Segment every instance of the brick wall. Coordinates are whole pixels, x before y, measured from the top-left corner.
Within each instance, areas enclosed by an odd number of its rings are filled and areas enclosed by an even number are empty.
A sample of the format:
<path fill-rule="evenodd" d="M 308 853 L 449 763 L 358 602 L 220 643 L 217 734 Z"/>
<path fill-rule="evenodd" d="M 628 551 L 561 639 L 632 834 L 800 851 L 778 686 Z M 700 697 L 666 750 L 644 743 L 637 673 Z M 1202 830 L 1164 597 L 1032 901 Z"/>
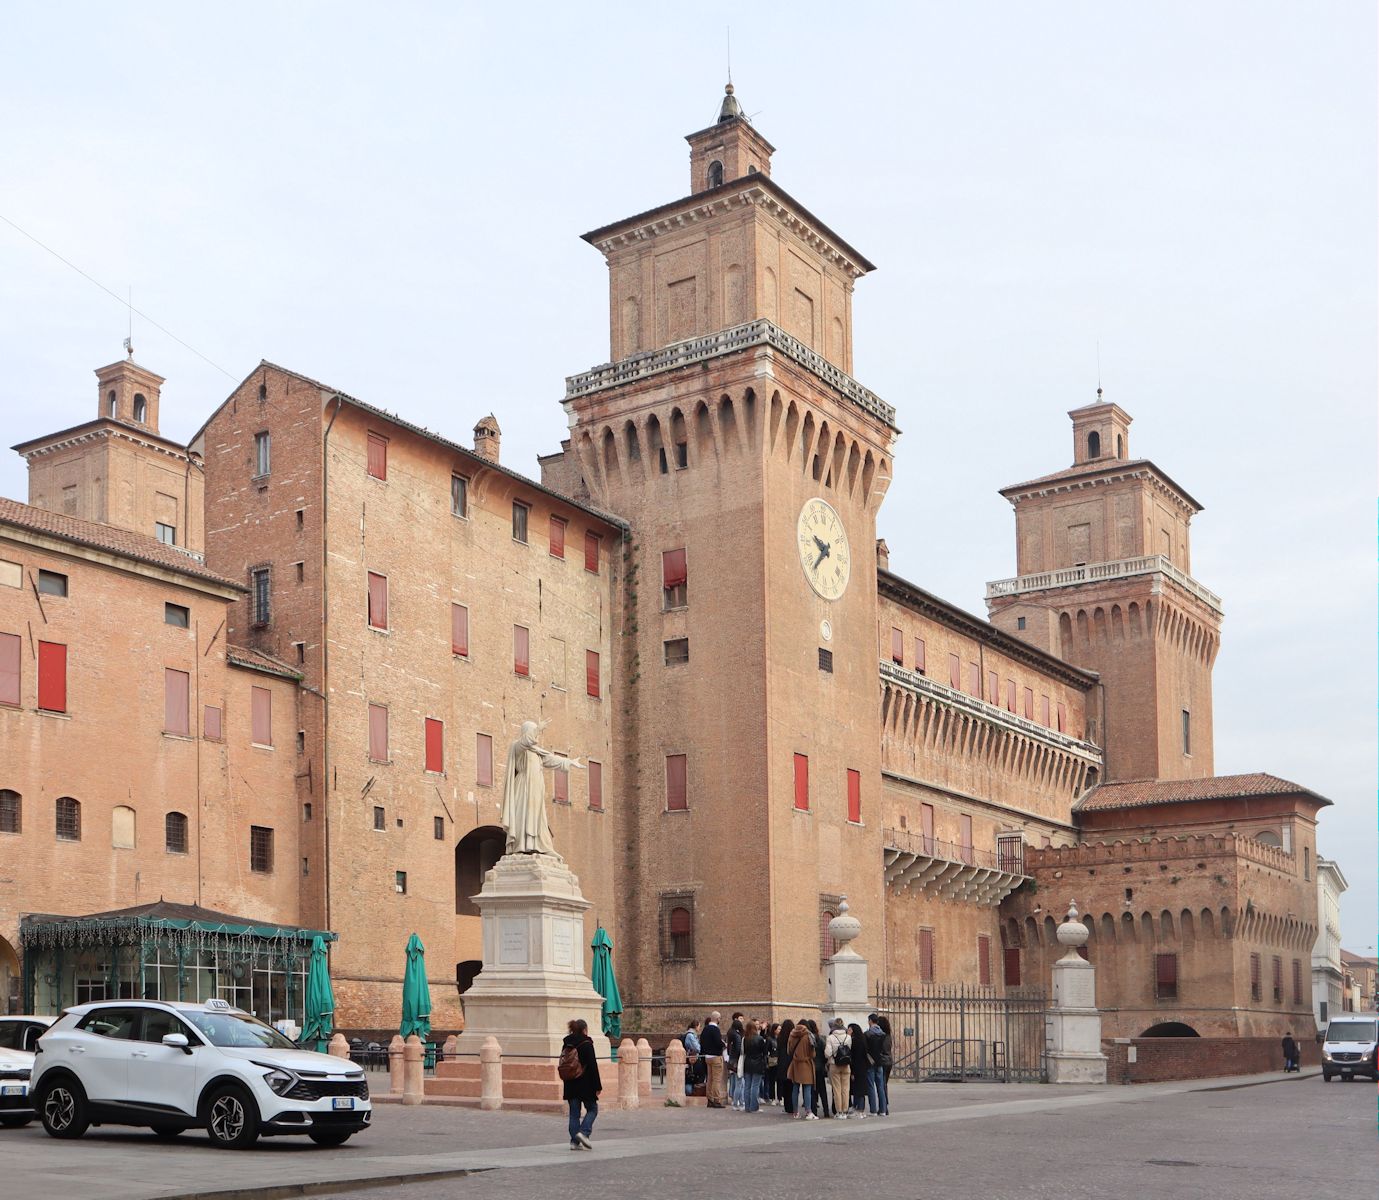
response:
<path fill-rule="evenodd" d="M 1155 1038 L 1103 1041 L 1102 1048 L 1108 1059 L 1108 1083 L 1143 1083 L 1265 1073 L 1282 1070 L 1281 1040 L 1270 1037 L 1253 1038 Z M 1317 1066 L 1320 1062 L 1320 1047 L 1312 1040 L 1297 1038 L 1302 1066 Z M 1132 1048 L 1136 1062 L 1129 1061 Z"/>

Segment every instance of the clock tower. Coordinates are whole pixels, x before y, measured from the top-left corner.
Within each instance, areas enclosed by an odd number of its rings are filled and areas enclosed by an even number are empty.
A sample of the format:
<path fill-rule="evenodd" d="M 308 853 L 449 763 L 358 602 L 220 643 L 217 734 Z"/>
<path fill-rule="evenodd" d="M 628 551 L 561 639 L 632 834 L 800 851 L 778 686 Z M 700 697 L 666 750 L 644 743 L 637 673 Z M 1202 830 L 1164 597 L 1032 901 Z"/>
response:
<path fill-rule="evenodd" d="M 690 135 L 690 195 L 585 234 L 608 264 L 611 362 L 566 380 L 570 437 L 564 453 L 542 461 L 547 480 L 627 518 L 624 607 L 614 631 L 622 689 L 612 723 L 622 748 L 612 792 L 626 808 L 628 835 L 618 892 L 626 922 L 619 945 L 627 1000 L 663 1021 L 708 1004 L 795 1011 L 824 995 L 822 919 L 845 893 L 864 930 L 858 949 L 880 963 L 882 918 L 881 768 L 877 662 L 875 520 L 891 476 L 895 411 L 852 377 L 852 287 L 873 265 L 781 187 L 769 175 L 773 148 L 742 114 L 729 86 L 714 124 Z"/>

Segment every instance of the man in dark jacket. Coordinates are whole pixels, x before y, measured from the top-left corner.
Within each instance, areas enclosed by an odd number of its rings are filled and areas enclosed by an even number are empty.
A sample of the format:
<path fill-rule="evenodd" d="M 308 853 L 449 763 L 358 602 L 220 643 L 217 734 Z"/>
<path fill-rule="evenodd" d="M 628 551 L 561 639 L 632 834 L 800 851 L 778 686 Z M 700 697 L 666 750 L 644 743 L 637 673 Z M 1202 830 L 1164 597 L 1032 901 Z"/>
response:
<path fill-rule="evenodd" d="M 707 1069 L 706 1097 L 708 1108 L 723 1108 L 726 1097 L 724 1082 L 724 1063 L 723 1056 L 725 1048 L 724 1038 L 719 1027 L 720 1014 L 715 1011 L 709 1016 L 700 1039 L 702 1053 L 706 1061 Z"/>
<path fill-rule="evenodd" d="M 575 1018 L 568 1023 L 569 1032 L 562 1042 L 563 1052 L 574 1049 L 579 1067 L 579 1074 L 571 1079 L 562 1068 L 563 1095 L 568 1104 L 570 1145 L 572 1150 L 592 1150 L 591 1130 L 598 1113 L 598 1098 L 601 1092 L 601 1080 L 593 1040 L 589 1037 L 587 1022 Z M 568 1056 L 562 1052 L 562 1062 L 568 1061 Z M 584 1110 L 582 1121 L 580 1115 L 581 1106 Z"/>
<path fill-rule="evenodd" d="M 729 1099 L 734 1109 L 741 1109 L 745 1106 L 741 1090 L 741 1075 L 738 1069 L 743 1050 L 744 1032 L 745 1027 L 742 1013 L 734 1013 L 727 1038 L 726 1048 L 728 1057 L 727 1072 Z"/>
<path fill-rule="evenodd" d="M 1285 1072 L 1300 1070 L 1298 1046 L 1290 1031 L 1282 1038 L 1282 1049 L 1285 1062 L 1284 1068 Z"/>
<path fill-rule="evenodd" d="M 866 1040 L 869 1063 L 867 1082 L 868 1105 L 876 1116 L 889 1116 L 888 1094 L 884 1069 L 891 1064 L 891 1039 L 878 1022 L 878 1014 L 872 1013 L 868 1018 Z"/>

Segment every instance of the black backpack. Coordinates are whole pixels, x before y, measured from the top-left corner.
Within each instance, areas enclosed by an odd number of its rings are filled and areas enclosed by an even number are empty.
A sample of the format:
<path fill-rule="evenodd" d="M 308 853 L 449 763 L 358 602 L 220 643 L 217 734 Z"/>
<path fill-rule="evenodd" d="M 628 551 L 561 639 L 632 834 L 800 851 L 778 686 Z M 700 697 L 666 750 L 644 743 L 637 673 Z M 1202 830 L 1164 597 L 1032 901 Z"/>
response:
<path fill-rule="evenodd" d="M 833 1064 L 840 1067 L 850 1065 L 851 1061 L 851 1052 L 850 1041 L 844 1036 L 840 1041 L 836 1047 L 833 1056 Z"/>

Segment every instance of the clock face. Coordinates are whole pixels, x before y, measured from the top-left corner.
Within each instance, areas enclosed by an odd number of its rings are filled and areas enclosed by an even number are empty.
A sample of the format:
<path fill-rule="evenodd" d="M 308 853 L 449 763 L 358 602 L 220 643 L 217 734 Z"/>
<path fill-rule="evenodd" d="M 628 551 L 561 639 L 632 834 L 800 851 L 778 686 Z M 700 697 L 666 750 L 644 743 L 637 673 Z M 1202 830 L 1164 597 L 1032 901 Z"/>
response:
<path fill-rule="evenodd" d="M 812 498 L 804 504 L 797 522 L 797 546 L 805 576 L 817 594 L 827 600 L 837 600 L 843 595 L 850 577 L 850 550 L 847 535 L 838 513 L 824 499 Z"/>

